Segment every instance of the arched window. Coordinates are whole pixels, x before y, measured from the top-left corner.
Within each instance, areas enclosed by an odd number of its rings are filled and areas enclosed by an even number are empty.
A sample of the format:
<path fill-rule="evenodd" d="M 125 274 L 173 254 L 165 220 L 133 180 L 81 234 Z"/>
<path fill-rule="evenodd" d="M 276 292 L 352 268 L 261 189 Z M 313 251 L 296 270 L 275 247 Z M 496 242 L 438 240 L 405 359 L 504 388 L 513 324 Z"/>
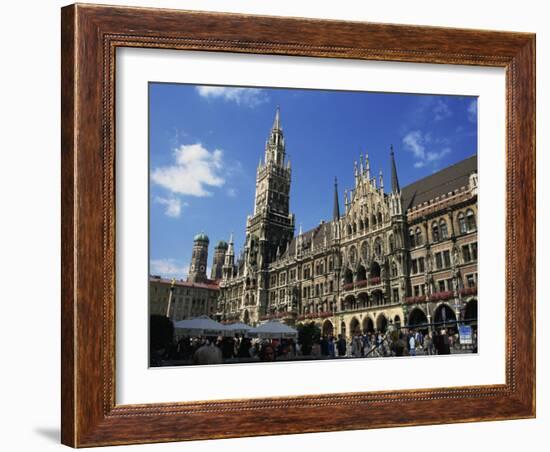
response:
<path fill-rule="evenodd" d="M 351 225 L 348 224 L 346 229 L 347 233 L 347 235 L 351 235 L 352 233 L 352 229 Z"/>
<path fill-rule="evenodd" d="M 364 225 L 365 229 L 368 229 L 369 227 L 369 221 L 368 216 L 366 219 L 365 217 Z"/>
<path fill-rule="evenodd" d="M 328 270 L 329 272 L 333 270 L 333 262 L 332 258 L 329 258 L 328 263 Z"/>
<path fill-rule="evenodd" d="M 393 252 L 395 248 L 395 242 L 393 234 L 390 234 L 389 239 L 389 246 L 390 252 Z"/>
<path fill-rule="evenodd" d="M 410 247 L 412 248 L 416 246 L 415 235 L 413 229 L 409 230 L 409 237 Z"/>
<path fill-rule="evenodd" d="M 398 270 L 397 266 L 395 262 L 393 262 L 391 267 L 391 271 L 392 277 L 397 277 L 398 275 Z"/>
<path fill-rule="evenodd" d="M 440 238 L 443 240 L 448 238 L 448 232 L 447 225 L 445 220 L 441 219 L 439 224 L 439 228 Z"/>
<path fill-rule="evenodd" d="M 439 231 L 439 227 L 437 223 L 438 222 L 433 222 L 432 225 L 432 239 L 434 242 L 438 242 L 440 240 Z"/>
<path fill-rule="evenodd" d="M 423 241 L 422 240 L 422 234 L 419 227 L 417 227 L 415 231 L 415 240 L 416 246 L 418 246 L 422 245 Z"/>
<path fill-rule="evenodd" d="M 364 228 L 363 220 L 361 218 L 359 221 L 359 231 L 362 231 Z"/>
<path fill-rule="evenodd" d="M 383 221 L 382 217 L 382 213 L 380 211 L 378 214 L 378 222 L 380 225 Z"/>
<path fill-rule="evenodd" d="M 378 237 L 375 241 L 374 246 L 374 251 L 377 257 L 378 257 L 382 256 L 383 252 L 383 244 L 381 239 L 379 238 Z"/>
<path fill-rule="evenodd" d="M 472 210 L 470 209 L 469 208 L 466 214 L 466 218 L 467 228 L 468 232 L 472 231 L 476 229 L 476 223 L 474 214 Z"/>
<path fill-rule="evenodd" d="M 458 215 L 458 219 L 459 231 L 462 235 L 463 234 L 467 232 L 466 224 L 466 220 L 464 215 L 461 211 Z"/>
<path fill-rule="evenodd" d="M 376 216 L 373 214 L 371 217 L 371 222 L 373 227 L 376 226 Z"/>
<path fill-rule="evenodd" d="M 355 222 L 353 224 L 353 233 L 355 234 L 357 231 L 357 226 Z"/>

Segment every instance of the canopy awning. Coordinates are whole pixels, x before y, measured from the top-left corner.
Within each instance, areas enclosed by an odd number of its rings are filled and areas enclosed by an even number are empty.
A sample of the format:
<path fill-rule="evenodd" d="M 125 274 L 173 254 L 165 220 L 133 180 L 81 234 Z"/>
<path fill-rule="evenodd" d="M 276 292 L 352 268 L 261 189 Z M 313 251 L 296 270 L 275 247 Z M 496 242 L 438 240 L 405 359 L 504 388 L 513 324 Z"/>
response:
<path fill-rule="evenodd" d="M 174 327 L 177 333 L 177 334 L 184 335 L 211 336 L 223 335 L 226 330 L 225 326 L 215 321 L 204 315 L 196 318 L 182 320 L 174 323 Z"/>
<path fill-rule="evenodd" d="M 298 334 L 297 330 L 287 325 L 276 320 L 272 320 L 265 323 L 255 328 L 250 329 L 248 332 L 248 336 L 269 339 L 291 338 L 296 339 Z"/>
<path fill-rule="evenodd" d="M 224 328 L 227 332 L 235 334 L 238 333 L 242 334 L 246 333 L 254 327 L 251 326 L 241 322 L 237 322 L 237 323 L 230 324 L 226 324 L 225 323 Z"/>

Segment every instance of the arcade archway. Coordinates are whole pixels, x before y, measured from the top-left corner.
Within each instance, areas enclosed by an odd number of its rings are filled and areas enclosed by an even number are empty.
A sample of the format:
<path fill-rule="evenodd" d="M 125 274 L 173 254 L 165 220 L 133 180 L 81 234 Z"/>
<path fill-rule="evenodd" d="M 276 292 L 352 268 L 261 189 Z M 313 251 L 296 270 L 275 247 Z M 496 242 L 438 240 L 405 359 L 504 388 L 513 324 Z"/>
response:
<path fill-rule="evenodd" d="M 350 333 L 351 335 L 360 334 L 361 332 L 360 324 L 357 318 L 354 317 L 350 322 Z"/>
<path fill-rule="evenodd" d="M 373 320 L 369 317 L 365 317 L 363 321 L 363 332 L 366 333 L 370 333 L 374 332 L 374 324 Z"/>
<path fill-rule="evenodd" d="M 415 308 L 410 312 L 409 318 L 408 327 L 412 329 L 423 330 L 428 330 L 428 322 L 426 314 L 419 308 Z"/>
<path fill-rule="evenodd" d="M 322 327 L 322 335 L 326 337 L 333 336 L 334 332 L 334 327 L 331 321 L 327 319 L 327 320 L 324 321 Z"/>
<path fill-rule="evenodd" d="M 376 319 L 376 326 L 377 330 L 383 333 L 385 333 L 387 329 L 388 324 L 388 320 L 384 314 L 379 314 Z"/>
<path fill-rule="evenodd" d="M 440 304 L 437 308 L 434 313 L 434 323 L 436 327 L 441 328 L 449 328 L 456 331 L 456 316 L 454 311 L 449 305 L 445 304 Z"/>

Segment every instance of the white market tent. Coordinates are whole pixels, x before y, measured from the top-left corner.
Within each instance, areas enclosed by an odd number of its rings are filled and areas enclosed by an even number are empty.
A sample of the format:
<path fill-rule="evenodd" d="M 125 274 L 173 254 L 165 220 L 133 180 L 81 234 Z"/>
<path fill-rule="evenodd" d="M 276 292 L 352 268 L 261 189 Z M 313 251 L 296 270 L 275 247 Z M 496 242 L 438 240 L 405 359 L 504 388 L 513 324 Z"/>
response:
<path fill-rule="evenodd" d="M 248 330 L 248 336 L 269 339 L 291 338 L 296 339 L 298 334 L 297 330 L 287 325 L 276 320 L 272 320 L 265 323 L 255 328 Z"/>
<path fill-rule="evenodd" d="M 182 320 L 174 323 L 174 327 L 176 331 L 176 334 L 185 335 L 208 336 L 218 336 L 223 334 L 226 330 L 225 326 L 215 321 L 204 315 L 196 318 Z"/>
<path fill-rule="evenodd" d="M 248 332 L 248 331 L 252 329 L 252 327 L 248 325 L 241 322 L 236 322 L 238 323 L 228 324 L 224 325 L 224 327 L 225 331 L 231 334 L 244 334 Z"/>

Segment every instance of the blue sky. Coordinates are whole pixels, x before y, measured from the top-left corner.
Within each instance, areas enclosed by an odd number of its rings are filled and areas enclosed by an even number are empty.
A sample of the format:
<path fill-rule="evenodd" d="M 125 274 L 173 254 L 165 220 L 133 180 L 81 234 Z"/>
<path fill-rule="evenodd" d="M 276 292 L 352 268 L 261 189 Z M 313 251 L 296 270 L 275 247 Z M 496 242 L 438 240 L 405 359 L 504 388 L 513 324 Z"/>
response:
<path fill-rule="evenodd" d="M 301 225 L 305 231 L 332 217 L 333 179 L 338 177 L 341 206 L 344 189 L 353 187 L 353 167 L 360 154 L 369 153 L 372 175 L 383 171 L 386 192 L 390 189 L 389 147 L 393 144 L 401 187 L 477 153 L 477 101 L 475 97 L 422 95 L 264 88 L 248 88 L 149 83 L 150 214 L 150 272 L 168 277 L 185 278 L 190 260 L 193 236 L 202 230 L 210 237 L 209 266 L 215 243 L 234 233 L 237 254 L 244 240 L 246 217 L 253 212 L 256 169 L 272 125 L 276 107 L 280 106 L 287 156 L 292 166 L 290 209 L 295 214 L 297 228 Z"/>

